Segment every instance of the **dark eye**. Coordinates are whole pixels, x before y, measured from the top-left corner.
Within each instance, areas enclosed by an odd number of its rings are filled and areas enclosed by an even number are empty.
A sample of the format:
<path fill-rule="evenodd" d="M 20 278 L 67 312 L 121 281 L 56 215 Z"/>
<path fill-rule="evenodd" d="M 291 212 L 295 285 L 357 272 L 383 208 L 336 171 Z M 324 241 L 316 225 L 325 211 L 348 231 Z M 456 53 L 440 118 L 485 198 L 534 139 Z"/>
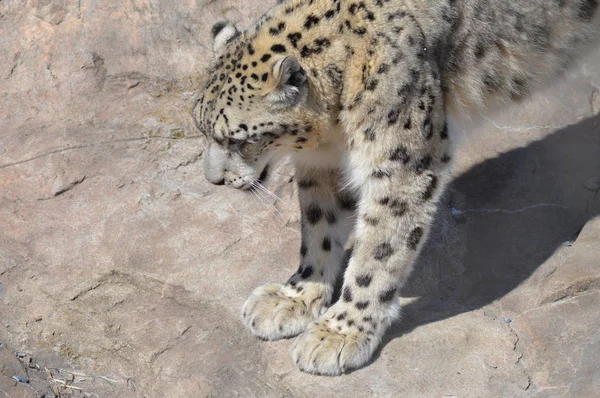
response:
<path fill-rule="evenodd" d="M 234 147 L 241 146 L 244 142 L 244 140 L 235 139 L 233 138 L 229 138 L 228 140 L 228 144 L 230 147 Z"/>
<path fill-rule="evenodd" d="M 237 139 L 229 138 L 228 142 L 230 150 L 238 151 L 239 153 L 243 152 L 245 148 L 246 149 L 249 144 L 247 141 Z"/>

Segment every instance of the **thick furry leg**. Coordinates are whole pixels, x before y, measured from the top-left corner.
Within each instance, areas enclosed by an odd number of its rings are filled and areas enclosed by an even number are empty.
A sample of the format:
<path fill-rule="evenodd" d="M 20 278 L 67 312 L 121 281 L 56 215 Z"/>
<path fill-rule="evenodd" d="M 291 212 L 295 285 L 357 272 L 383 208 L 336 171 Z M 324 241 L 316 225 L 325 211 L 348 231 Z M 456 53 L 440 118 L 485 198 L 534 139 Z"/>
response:
<path fill-rule="evenodd" d="M 388 327 L 396 318 L 399 312 L 397 293 L 399 287 L 408 276 L 420 247 L 425 240 L 445 178 L 447 139 L 445 118 L 438 72 L 434 60 L 423 55 L 418 26 L 407 16 L 403 21 L 403 32 L 400 43 L 390 40 L 389 49 L 383 44 L 369 62 L 372 71 L 388 70 L 387 76 L 365 78 L 365 89 L 351 99 L 342 114 L 342 120 L 349 133 L 350 153 L 350 170 L 353 184 L 360 192 L 354 251 L 345 274 L 341 299 L 313 324 L 297 340 L 293 354 L 295 362 L 302 370 L 319 374 L 337 375 L 348 369 L 362 366 L 370 359 Z M 389 65 L 397 63 L 394 68 L 384 68 L 379 65 Z M 402 56 L 389 60 L 401 51 Z"/>
<path fill-rule="evenodd" d="M 339 169 L 308 169 L 298 165 L 296 174 L 298 182 L 302 219 L 301 266 L 285 285 L 271 284 L 257 288 L 248 299 L 243 308 L 243 318 L 246 325 L 256 335 L 264 339 L 271 340 L 294 336 L 304 331 L 310 322 L 318 318 L 323 308 L 331 302 L 335 282 L 340 273 L 344 255 L 344 244 L 353 225 L 353 212 L 356 202 L 348 193 L 341 193 L 337 191 L 341 179 Z"/>

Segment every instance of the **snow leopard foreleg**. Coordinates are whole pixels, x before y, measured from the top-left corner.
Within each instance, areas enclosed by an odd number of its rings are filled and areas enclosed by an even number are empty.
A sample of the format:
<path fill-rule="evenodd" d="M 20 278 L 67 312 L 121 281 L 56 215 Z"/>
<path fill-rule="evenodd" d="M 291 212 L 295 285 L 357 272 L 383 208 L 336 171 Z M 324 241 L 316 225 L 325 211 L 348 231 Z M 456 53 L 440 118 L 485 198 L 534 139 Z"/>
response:
<path fill-rule="evenodd" d="M 398 290 L 410 273 L 414 261 L 425 239 L 436 208 L 436 202 L 445 181 L 448 140 L 445 114 L 438 69 L 436 60 L 426 54 L 424 39 L 409 20 L 404 26 L 404 33 L 399 44 L 382 35 L 374 58 L 366 61 L 363 89 L 346 103 L 341 118 L 348 133 L 350 153 L 350 170 L 353 186 L 360 191 L 354 250 L 345 274 L 341 299 L 305 331 L 298 339 L 293 353 L 295 361 L 301 369 L 312 373 L 336 375 L 349 368 L 359 367 L 368 361 L 379 344 L 386 330 L 399 315 Z"/>
<path fill-rule="evenodd" d="M 354 222 L 353 218 L 356 201 L 349 192 L 340 190 L 340 170 L 336 167 L 322 167 L 318 168 L 298 162 L 296 166 L 296 178 L 298 187 L 301 212 L 301 231 L 300 266 L 285 285 L 277 284 L 267 284 L 256 289 L 248 299 L 243 309 L 243 317 L 246 324 L 255 335 L 269 340 L 294 336 L 304 331 L 309 323 L 318 318 L 322 309 L 331 302 L 335 283 L 340 273 L 344 257 L 344 245 Z"/>

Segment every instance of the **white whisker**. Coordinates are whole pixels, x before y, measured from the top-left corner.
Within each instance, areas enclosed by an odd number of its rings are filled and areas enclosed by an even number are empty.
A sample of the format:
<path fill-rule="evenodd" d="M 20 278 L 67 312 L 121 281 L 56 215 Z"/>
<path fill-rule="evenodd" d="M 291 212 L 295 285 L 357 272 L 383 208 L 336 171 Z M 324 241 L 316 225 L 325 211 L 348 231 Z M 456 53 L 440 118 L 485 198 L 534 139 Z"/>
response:
<path fill-rule="evenodd" d="M 263 195 L 255 189 L 252 189 L 252 191 L 255 196 L 261 204 L 266 206 L 268 209 L 269 205 L 268 201 L 266 201 L 264 195 Z"/>
<path fill-rule="evenodd" d="M 274 204 L 269 201 L 269 200 L 273 198 L 268 197 L 265 193 L 260 190 L 256 190 L 253 192 L 256 192 L 258 196 L 262 199 L 264 203 L 278 214 L 281 219 L 285 222 L 286 220 Z"/>
<path fill-rule="evenodd" d="M 263 185 L 258 181 L 255 181 L 253 185 L 252 183 L 252 186 L 271 196 L 275 199 L 281 200 L 279 197 L 272 192 L 270 191 Z"/>
<path fill-rule="evenodd" d="M 267 194 L 275 199 L 280 200 L 278 201 L 284 202 L 281 198 L 271 191 L 267 189 L 264 185 L 259 182 L 257 182 L 256 181 L 255 186 Z"/>
<path fill-rule="evenodd" d="M 272 213 L 272 207 L 274 207 L 272 203 L 270 203 L 268 199 L 257 191 L 253 189 L 250 190 L 260 205 L 265 207 L 268 211 Z"/>
<path fill-rule="evenodd" d="M 250 191 L 252 195 L 253 200 L 256 204 L 257 201 L 262 207 L 262 203 L 259 202 L 261 202 L 258 198 L 256 193 L 251 189 L 250 190 Z"/>
<path fill-rule="evenodd" d="M 255 182 L 252 186 L 257 193 L 262 193 L 260 194 L 264 197 L 268 197 L 272 199 L 277 199 L 273 197 L 272 197 L 266 192 L 264 188 L 259 182 Z"/>

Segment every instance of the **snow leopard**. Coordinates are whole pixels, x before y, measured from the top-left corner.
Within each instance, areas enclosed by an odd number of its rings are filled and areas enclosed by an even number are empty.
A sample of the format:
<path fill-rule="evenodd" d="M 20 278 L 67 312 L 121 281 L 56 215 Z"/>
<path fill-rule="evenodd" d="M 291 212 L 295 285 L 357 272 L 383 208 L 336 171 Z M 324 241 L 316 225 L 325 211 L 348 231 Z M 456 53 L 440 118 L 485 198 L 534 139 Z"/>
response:
<path fill-rule="evenodd" d="M 286 155 L 294 162 L 301 213 L 300 267 L 286 283 L 269 283 L 253 291 L 242 308 L 242 320 L 249 330 L 261 339 L 272 340 L 296 336 L 292 357 L 301 371 L 332 376 L 367 364 L 391 324 L 400 316 L 399 293 L 426 238 L 439 198 L 448 179 L 452 155 L 450 144 L 455 117 L 484 113 L 493 104 L 522 100 L 541 82 L 565 70 L 580 48 L 597 37 L 600 25 L 597 0 L 285 0 L 272 7 L 255 25 L 242 32 L 230 21 L 217 22 L 212 28 L 213 60 L 208 79 L 192 111 L 197 128 L 207 137 L 203 168 L 208 182 L 250 192 L 267 179 L 277 160 Z M 332 303 L 334 286 L 343 277 L 340 299 Z"/>

